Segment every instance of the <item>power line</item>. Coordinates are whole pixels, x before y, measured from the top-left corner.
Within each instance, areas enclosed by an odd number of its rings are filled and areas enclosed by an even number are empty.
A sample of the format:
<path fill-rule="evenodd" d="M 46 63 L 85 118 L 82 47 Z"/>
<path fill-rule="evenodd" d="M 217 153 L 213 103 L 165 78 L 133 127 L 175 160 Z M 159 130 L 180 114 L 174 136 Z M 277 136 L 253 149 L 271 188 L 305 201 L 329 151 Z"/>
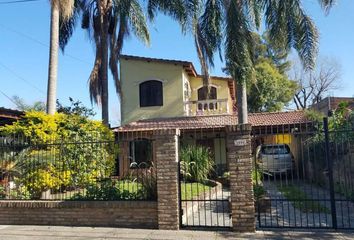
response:
<path fill-rule="evenodd" d="M 18 35 L 28 39 L 29 40 L 38 44 L 44 47 L 49 48 L 49 45 L 40 41 L 39 40 L 32 37 L 24 33 L 18 31 L 14 29 L 7 27 L 2 24 L 0 24 L 0 27 L 6 30 L 14 33 Z M 63 54 L 64 57 L 68 57 L 75 60 L 80 62 L 83 63 L 91 65 L 92 64 L 84 60 L 69 54 Z"/>
<path fill-rule="evenodd" d="M 0 93 L 3 95 L 10 101 L 14 104 L 17 105 L 15 101 L 7 95 L 2 91 L 0 89 Z"/>
<path fill-rule="evenodd" d="M 11 4 L 23 3 L 32 2 L 43 1 L 41 0 L 15 0 L 13 1 L 2 1 L 1 0 L 0 5 Z"/>
<path fill-rule="evenodd" d="M 0 66 L 1 66 L 17 78 L 28 84 L 30 86 L 35 89 L 39 92 L 45 95 L 47 94 L 42 90 L 33 84 L 29 81 L 25 79 L 21 76 L 19 75 L 14 71 L 1 62 L 0 61 Z"/>

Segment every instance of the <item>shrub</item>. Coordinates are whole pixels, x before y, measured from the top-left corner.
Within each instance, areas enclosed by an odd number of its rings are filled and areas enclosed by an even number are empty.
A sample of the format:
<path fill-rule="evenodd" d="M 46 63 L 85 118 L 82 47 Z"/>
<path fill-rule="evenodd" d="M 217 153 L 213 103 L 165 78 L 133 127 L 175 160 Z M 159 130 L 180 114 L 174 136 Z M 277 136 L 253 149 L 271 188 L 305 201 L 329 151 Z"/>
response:
<path fill-rule="evenodd" d="M 73 114 L 67 115 L 60 113 L 53 115 L 47 115 L 41 112 L 27 112 L 23 118 L 11 125 L 0 127 L 0 135 L 10 139 L 18 145 L 22 146 L 15 152 L 11 152 L 11 157 L 6 160 L 16 163 L 16 170 L 18 172 L 16 181 L 25 186 L 34 198 L 40 197 L 40 193 L 47 190 L 58 191 L 62 191 L 85 187 L 93 184 L 97 181 L 111 176 L 114 169 L 115 159 L 118 149 L 114 142 L 113 133 L 105 126 L 101 122 L 90 120 L 82 116 Z M 15 140 L 12 136 L 19 136 Z"/>
<path fill-rule="evenodd" d="M 181 161 L 180 165 L 183 178 L 185 181 L 196 182 L 202 182 L 208 179 L 209 176 L 214 169 L 213 164 L 214 166 L 213 160 L 209 151 L 207 148 L 200 146 L 195 146 L 191 145 L 182 148 L 180 152 L 181 157 Z"/>

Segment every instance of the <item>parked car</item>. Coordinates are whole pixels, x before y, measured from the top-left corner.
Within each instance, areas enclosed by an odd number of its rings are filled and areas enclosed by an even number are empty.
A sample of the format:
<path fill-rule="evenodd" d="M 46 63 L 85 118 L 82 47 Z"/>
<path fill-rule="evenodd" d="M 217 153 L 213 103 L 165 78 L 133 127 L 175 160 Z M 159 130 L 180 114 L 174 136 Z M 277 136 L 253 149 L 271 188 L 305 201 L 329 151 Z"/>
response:
<path fill-rule="evenodd" d="M 265 173 L 284 173 L 291 172 L 294 168 L 294 158 L 289 146 L 286 144 L 266 144 L 260 145 L 257 149 L 257 162 L 260 170 Z"/>

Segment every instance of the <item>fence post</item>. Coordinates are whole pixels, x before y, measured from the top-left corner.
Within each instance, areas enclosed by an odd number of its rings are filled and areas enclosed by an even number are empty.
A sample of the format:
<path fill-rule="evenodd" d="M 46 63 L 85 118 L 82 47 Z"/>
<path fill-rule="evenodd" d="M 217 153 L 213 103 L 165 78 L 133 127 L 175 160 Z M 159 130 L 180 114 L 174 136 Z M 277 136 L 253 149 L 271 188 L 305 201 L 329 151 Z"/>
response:
<path fill-rule="evenodd" d="M 178 154 L 179 148 L 178 144 L 179 130 L 177 129 L 169 130 L 159 130 L 154 132 L 156 157 L 157 182 L 158 204 L 158 223 L 159 229 L 170 230 L 179 230 L 179 202 L 178 173 Z"/>
<path fill-rule="evenodd" d="M 335 195 L 334 189 L 333 170 L 333 161 L 331 157 L 330 156 L 329 135 L 328 123 L 328 119 L 326 116 L 324 119 L 323 117 L 324 127 L 325 143 L 325 147 L 326 159 L 328 167 L 328 172 L 329 182 L 330 194 L 331 208 L 332 224 L 334 229 L 337 229 L 337 216 L 336 212 Z"/>
<path fill-rule="evenodd" d="M 226 126 L 227 139 L 227 157 L 229 165 L 230 177 L 231 205 L 233 230 L 239 232 L 255 232 L 255 212 L 252 177 L 252 167 L 253 169 L 251 154 L 251 139 L 250 135 L 251 131 L 251 124 L 241 124 L 243 125 L 230 126 Z"/>

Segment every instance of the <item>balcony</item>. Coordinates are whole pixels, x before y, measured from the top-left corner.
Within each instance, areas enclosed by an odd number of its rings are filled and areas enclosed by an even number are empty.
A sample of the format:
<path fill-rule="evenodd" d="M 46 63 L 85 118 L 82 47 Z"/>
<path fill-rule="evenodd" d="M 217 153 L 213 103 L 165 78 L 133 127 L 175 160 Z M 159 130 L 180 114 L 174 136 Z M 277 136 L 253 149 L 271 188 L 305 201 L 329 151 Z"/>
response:
<path fill-rule="evenodd" d="M 211 99 L 209 100 L 189 101 L 185 102 L 184 105 L 185 115 L 188 116 L 199 116 L 214 115 L 225 114 L 229 114 L 230 112 L 228 101 L 228 99 Z"/>

